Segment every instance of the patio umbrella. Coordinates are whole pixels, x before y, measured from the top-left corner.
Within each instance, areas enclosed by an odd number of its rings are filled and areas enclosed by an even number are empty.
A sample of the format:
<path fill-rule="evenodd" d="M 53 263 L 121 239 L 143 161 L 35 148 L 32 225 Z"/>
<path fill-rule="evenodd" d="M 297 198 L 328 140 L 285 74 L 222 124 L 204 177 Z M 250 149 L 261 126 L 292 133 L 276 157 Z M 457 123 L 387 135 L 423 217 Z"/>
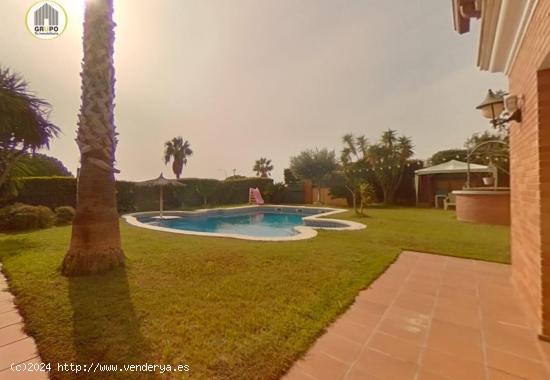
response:
<path fill-rule="evenodd" d="M 142 187 L 160 187 L 160 217 L 162 220 L 163 214 L 163 188 L 166 186 L 177 186 L 181 187 L 186 185 L 174 180 L 164 178 L 162 172 L 159 177 L 155 179 L 141 182 L 140 182 L 135 185 Z"/>

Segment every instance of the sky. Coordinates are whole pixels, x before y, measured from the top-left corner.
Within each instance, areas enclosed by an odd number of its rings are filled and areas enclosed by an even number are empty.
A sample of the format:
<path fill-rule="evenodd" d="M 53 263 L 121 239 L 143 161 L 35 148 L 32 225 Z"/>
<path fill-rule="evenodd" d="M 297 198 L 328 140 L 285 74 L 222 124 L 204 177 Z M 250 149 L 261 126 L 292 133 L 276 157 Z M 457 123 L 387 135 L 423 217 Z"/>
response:
<path fill-rule="evenodd" d="M 158 176 L 160 172 L 172 178 L 171 166 L 163 163 L 163 143 L 178 135 L 189 141 L 194 152 L 183 172 L 183 177 L 222 178 L 232 174 L 251 175 L 254 161 L 262 156 L 273 160 L 273 177 L 280 181 L 291 157 L 306 149 L 317 148 L 342 149 L 341 138 L 345 133 L 362 134 L 375 143 L 383 131 L 391 128 L 413 139 L 416 158 L 426 159 L 438 150 L 461 147 L 471 134 L 487 129 L 488 123 L 475 108 L 490 89 L 507 89 L 507 81 L 503 75 L 478 71 L 476 64 L 479 22 L 474 22 L 470 33 L 460 36 L 453 30 L 451 0 L 230 0 L 114 0 L 115 11 L 116 127 L 120 135 L 116 154 L 120 180 L 144 180 Z M 0 47 L 0 64 L 20 73 L 29 83 L 31 90 L 52 105 L 51 120 L 63 130 L 46 153 L 60 159 L 75 174 L 79 161 L 79 152 L 75 142 L 77 116 L 80 104 L 80 67 L 82 56 L 82 27 L 84 0 L 56 0 L 66 9 L 69 24 L 62 35 L 52 40 L 41 40 L 30 34 L 24 22 L 26 11 L 36 0 L 2 0 Z"/>

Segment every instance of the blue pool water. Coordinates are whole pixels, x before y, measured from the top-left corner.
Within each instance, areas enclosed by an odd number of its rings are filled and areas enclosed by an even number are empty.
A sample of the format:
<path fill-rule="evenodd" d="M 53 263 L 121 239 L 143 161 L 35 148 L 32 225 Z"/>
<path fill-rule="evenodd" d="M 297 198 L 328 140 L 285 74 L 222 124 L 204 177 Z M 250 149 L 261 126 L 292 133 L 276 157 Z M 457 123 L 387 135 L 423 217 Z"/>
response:
<path fill-rule="evenodd" d="M 250 236 L 273 237 L 290 236 L 298 234 L 293 227 L 297 226 L 304 225 L 303 217 L 308 215 L 295 213 L 258 211 L 253 213 L 239 214 L 215 215 L 185 216 L 175 219 L 161 219 L 163 220 L 149 218 L 140 220 L 141 222 L 157 226 L 175 229 L 203 232 L 246 235 Z"/>

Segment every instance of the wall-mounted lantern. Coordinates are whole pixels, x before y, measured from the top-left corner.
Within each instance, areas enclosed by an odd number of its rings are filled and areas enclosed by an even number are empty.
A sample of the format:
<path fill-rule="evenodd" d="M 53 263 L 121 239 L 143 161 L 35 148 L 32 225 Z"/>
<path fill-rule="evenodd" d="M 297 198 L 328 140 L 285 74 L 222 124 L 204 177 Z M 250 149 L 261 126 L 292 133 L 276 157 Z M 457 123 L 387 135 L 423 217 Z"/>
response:
<path fill-rule="evenodd" d="M 499 93 L 496 93 L 489 89 L 487 95 L 480 105 L 475 108 L 479 109 L 484 117 L 491 120 L 494 127 L 500 126 L 512 121 L 521 122 L 522 118 L 519 98 L 515 95 L 511 95 L 505 96 Z M 504 110 L 506 116 L 502 116 Z"/>

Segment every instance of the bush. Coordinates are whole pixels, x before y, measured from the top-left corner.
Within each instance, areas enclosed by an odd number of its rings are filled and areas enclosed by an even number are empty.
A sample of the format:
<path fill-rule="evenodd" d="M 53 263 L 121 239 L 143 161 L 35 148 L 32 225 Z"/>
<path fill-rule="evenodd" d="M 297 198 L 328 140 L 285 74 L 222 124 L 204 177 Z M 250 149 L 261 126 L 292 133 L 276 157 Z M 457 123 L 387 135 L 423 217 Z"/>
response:
<path fill-rule="evenodd" d="M 218 189 L 217 200 L 219 204 L 241 204 L 248 203 L 249 192 L 249 188 L 258 188 L 262 194 L 266 193 L 268 188 L 273 185 L 273 180 L 269 178 L 253 177 L 248 178 L 223 181 Z"/>
<path fill-rule="evenodd" d="M 189 178 L 178 180 L 186 186 L 181 187 L 169 186 L 164 188 L 164 209 L 180 209 L 184 207 L 198 207 L 203 205 L 206 197 L 208 204 L 240 204 L 248 202 L 248 189 L 258 187 L 263 195 L 273 184 L 273 180 L 269 178 L 252 177 L 224 180 Z M 17 197 L 12 202 L 34 205 L 43 205 L 54 209 L 61 206 L 67 206 L 76 207 L 76 178 L 70 177 L 27 177 L 21 179 L 21 189 Z M 118 212 L 123 213 L 140 211 L 159 210 L 159 189 L 155 187 L 138 187 L 135 182 L 123 181 L 116 181 Z"/>
<path fill-rule="evenodd" d="M 13 205 L 0 209 L 0 230 L 11 231 L 21 231 L 26 230 L 47 228 L 54 225 L 56 217 L 53 211 L 47 207 L 43 206 L 35 206 L 17 203 Z"/>
<path fill-rule="evenodd" d="M 15 202 L 31 205 L 43 205 L 53 209 L 57 207 L 67 205 L 72 207 L 76 207 L 76 178 L 72 177 L 63 177 L 56 176 L 52 177 L 24 177 L 19 179 L 21 183 L 21 188 Z"/>
<path fill-rule="evenodd" d="M 267 187 L 266 191 L 264 195 L 264 199 L 268 202 L 278 204 L 283 203 L 286 195 L 287 190 L 287 186 L 283 183 L 275 183 L 272 185 Z"/>
<path fill-rule="evenodd" d="M 74 218 L 76 213 L 74 208 L 70 206 L 60 206 L 55 209 L 56 221 L 56 225 L 64 225 L 71 224 Z"/>
<path fill-rule="evenodd" d="M 137 211 L 136 202 L 136 186 L 135 182 L 123 181 L 116 181 L 116 190 L 117 204 L 118 212 L 122 214 Z"/>

